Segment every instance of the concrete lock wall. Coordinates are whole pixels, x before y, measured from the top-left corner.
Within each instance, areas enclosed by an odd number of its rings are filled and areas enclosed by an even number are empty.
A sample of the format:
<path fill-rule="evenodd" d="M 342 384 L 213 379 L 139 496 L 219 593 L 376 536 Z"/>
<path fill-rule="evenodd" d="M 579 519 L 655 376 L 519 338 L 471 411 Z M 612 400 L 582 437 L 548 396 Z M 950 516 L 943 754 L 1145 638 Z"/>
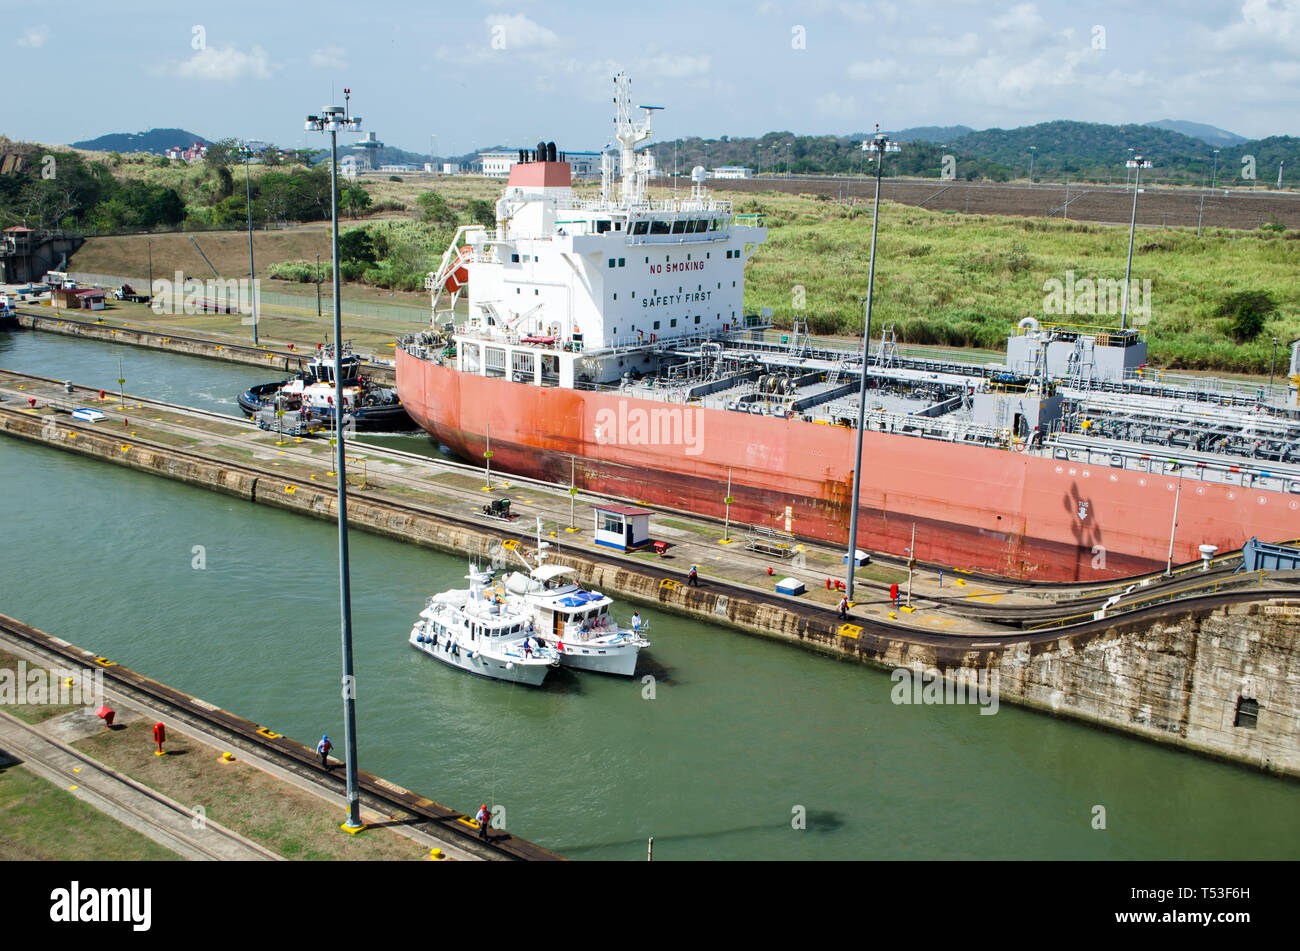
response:
<path fill-rule="evenodd" d="M 830 611 L 796 602 L 767 601 L 738 586 L 714 582 L 696 589 L 638 568 L 566 550 L 562 553 L 584 584 L 635 602 L 885 669 L 937 670 L 966 681 L 996 673 L 999 699 L 1289 776 L 1300 777 L 1300 616 L 1300 599 L 1188 608 L 1152 619 L 1119 618 L 1104 627 L 1083 633 L 1035 636 L 1003 646 L 978 649 L 909 639 L 905 631 L 886 634 L 837 621 Z M 165 447 L 136 445 L 107 434 L 45 426 L 41 416 L 0 408 L 0 432 L 328 521 L 336 520 L 336 494 L 325 486 L 299 484 L 252 466 L 201 461 Z M 349 497 L 349 522 L 357 528 L 459 556 L 487 560 L 501 551 L 503 536 L 356 493 Z M 1258 722 L 1254 729 L 1234 725 L 1242 698 L 1259 702 Z"/>
<path fill-rule="evenodd" d="M 300 363 L 306 363 L 314 354 L 310 351 L 292 353 L 240 344 L 225 344 L 159 332 L 109 326 L 55 316 L 37 315 L 19 311 L 17 318 L 20 326 L 30 329 L 178 353 L 263 367 L 288 373 L 296 371 Z M 395 385 L 395 370 L 389 366 L 366 364 L 365 376 L 384 385 Z"/>

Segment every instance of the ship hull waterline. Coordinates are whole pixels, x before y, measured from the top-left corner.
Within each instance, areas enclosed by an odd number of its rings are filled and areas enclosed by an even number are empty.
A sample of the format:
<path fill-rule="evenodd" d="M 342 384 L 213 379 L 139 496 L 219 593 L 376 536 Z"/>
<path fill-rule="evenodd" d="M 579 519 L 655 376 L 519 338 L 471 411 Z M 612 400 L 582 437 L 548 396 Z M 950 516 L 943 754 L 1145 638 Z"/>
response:
<path fill-rule="evenodd" d="M 414 422 L 465 460 L 482 460 L 490 428 L 494 470 L 567 484 L 571 471 L 578 487 L 647 503 L 721 518 L 729 475 L 732 482 L 730 516 L 740 535 L 749 523 L 837 544 L 847 544 L 855 434 L 851 428 L 634 398 L 615 393 L 545 387 L 462 373 L 397 349 L 398 395 Z M 1300 500 L 1288 493 L 1183 478 L 1173 475 L 1127 470 L 998 449 L 870 431 L 864 434 L 864 477 L 860 495 L 859 547 L 902 555 L 916 526 L 916 557 L 924 562 L 1023 580 L 1086 581 L 1137 574 L 1165 567 L 1177 501 L 1174 563 L 1193 561 L 1204 543 L 1229 552 L 1254 536 L 1270 541 L 1300 537 Z"/>

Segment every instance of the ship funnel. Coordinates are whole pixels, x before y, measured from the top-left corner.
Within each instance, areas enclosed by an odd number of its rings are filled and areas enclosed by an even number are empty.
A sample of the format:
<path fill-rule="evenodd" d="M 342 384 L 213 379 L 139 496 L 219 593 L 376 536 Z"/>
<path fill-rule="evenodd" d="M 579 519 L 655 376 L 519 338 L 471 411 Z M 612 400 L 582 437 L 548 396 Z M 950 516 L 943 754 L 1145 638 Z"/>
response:
<path fill-rule="evenodd" d="M 542 141 L 538 141 L 535 153 L 535 161 L 540 162 L 546 161 L 546 144 Z"/>
<path fill-rule="evenodd" d="M 556 145 L 553 141 L 546 144 L 546 161 L 551 162 L 555 162 L 557 159 L 557 152 Z"/>

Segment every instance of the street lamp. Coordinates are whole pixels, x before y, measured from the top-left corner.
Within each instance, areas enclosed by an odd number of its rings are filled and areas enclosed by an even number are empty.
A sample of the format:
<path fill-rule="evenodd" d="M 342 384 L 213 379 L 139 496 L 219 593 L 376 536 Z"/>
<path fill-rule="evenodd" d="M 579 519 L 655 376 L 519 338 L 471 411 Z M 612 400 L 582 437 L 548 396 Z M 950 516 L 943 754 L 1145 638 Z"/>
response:
<path fill-rule="evenodd" d="M 334 402 L 338 512 L 338 532 L 343 690 L 345 722 L 345 747 L 348 817 L 343 826 L 345 831 L 356 832 L 364 828 L 359 813 L 354 688 L 347 523 L 344 429 L 344 418 L 338 228 L 337 137 L 338 131 L 358 131 L 361 126 L 361 118 L 349 116 L 346 104 L 350 99 L 350 90 L 345 89 L 345 106 L 327 105 L 319 115 L 307 115 L 304 127 L 306 131 L 329 132 L 331 140 L 331 210 L 333 267 L 334 371 L 335 394 Z"/>
<path fill-rule="evenodd" d="M 1217 163 L 1220 150 L 1218 149 L 1213 149 L 1214 161 L 1214 165 L 1212 175 L 1212 179 L 1211 190 L 1213 191 L 1215 187 L 1215 183 L 1217 179 Z"/>
<path fill-rule="evenodd" d="M 1029 170 L 1029 179 L 1031 186 L 1033 182 L 1033 168 L 1036 151 L 1037 146 L 1030 146 L 1029 149 L 1031 160 Z"/>
<path fill-rule="evenodd" d="M 250 291 L 254 344 L 258 346 L 257 310 L 256 312 L 257 300 L 254 264 L 253 233 L 251 214 L 251 188 L 249 176 L 249 164 L 252 152 L 251 148 L 245 144 L 240 150 L 244 159 L 246 175 L 246 210 L 249 244 L 250 270 Z"/>
<path fill-rule="evenodd" d="M 1131 148 L 1126 149 L 1130 154 L 1129 158 L 1126 162 L 1126 192 L 1130 186 L 1131 172 L 1128 170 L 1132 167 L 1127 163 L 1132 160 L 1135 149 Z"/>
<path fill-rule="evenodd" d="M 322 317 L 321 301 L 320 288 L 321 282 L 320 255 L 316 253 L 316 294 L 318 318 Z"/>
<path fill-rule="evenodd" d="M 863 437 L 868 369 L 870 321 L 874 286 L 874 277 L 881 180 L 885 154 L 901 152 L 900 144 L 890 140 L 886 134 L 878 133 L 873 139 L 863 145 L 871 160 L 876 162 L 876 182 L 867 294 L 865 304 L 863 354 L 854 467 L 853 471 L 846 586 L 846 597 L 852 601 L 854 572 L 857 554 L 857 535 L 862 464 Z"/>
<path fill-rule="evenodd" d="M 1273 386 L 1275 370 L 1277 349 L 1279 344 L 1278 338 L 1272 336 L 1272 359 L 1270 371 L 1270 388 Z"/>
<path fill-rule="evenodd" d="M 1140 191 L 1140 177 L 1142 168 L 1152 168 L 1152 163 L 1144 159 L 1139 151 L 1133 158 L 1126 162 L 1126 168 L 1136 169 L 1135 176 L 1130 234 L 1126 272 L 1126 278 L 1123 293 L 1123 301 L 1120 330 L 1125 329 L 1130 292 L 1131 268 L 1136 218 L 1137 197 Z"/>

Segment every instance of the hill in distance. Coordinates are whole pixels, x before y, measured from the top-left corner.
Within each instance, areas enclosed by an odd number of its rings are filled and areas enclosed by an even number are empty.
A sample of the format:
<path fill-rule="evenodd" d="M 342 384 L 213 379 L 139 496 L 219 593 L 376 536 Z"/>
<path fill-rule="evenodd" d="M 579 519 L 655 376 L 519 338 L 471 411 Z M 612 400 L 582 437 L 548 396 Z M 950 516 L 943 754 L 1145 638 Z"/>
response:
<path fill-rule="evenodd" d="M 176 128 L 155 128 L 144 132 L 132 133 L 113 133 L 102 135 L 97 138 L 70 143 L 72 148 L 95 151 L 127 153 L 140 152 L 162 155 L 170 147 L 187 147 L 196 142 L 202 145 L 210 144 L 209 140 L 192 132 Z"/>
<path fill-rule="evenodd" d="M 1145 123 L 1146 126 L 1177 132 L 1189 137 L 1195 138 L 1217 147 L 1229 147 L 1241 144 L 1249 140 L 1244 137 L 1210 125 L 1183 120 L 1162 119 L 1157 121 Z"/>
<path fill-rule="evenodd" d="M 947 144 L 953 140 L 977 131 L 971 127 L 962 125 L 952 126 L 929 126 L 913 127 L 887 133 L 891 138 L 901 142 L 922 141 L 937 144 Z M 862 138 L 869 137 L 864 134 Z"/>

